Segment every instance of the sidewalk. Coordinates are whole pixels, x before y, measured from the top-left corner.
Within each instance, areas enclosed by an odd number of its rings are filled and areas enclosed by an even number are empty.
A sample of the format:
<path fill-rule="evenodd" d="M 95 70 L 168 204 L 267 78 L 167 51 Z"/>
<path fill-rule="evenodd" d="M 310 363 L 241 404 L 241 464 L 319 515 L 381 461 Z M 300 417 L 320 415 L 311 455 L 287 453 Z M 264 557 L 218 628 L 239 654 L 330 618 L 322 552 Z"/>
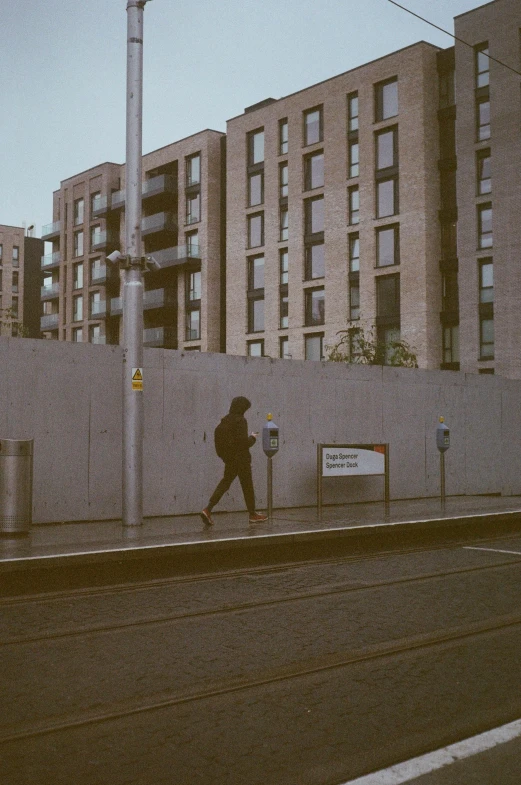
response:
<path fill-rule="evenodd" d="M 198 515 L 177 516 L 146 519 L 142 527 L 123 527 L 121 520 L 34 525 L 27 536 L 0 537 L 0 571 L 39 565 L 44 566 L 89 555 L 99 558 L 129 551 L 143 551 L 186 548 L 199 550 L 235 543 L 239 545 L 258 540 L 266 541 L 290 537 L 294 542 L 333 536 L 375 535 L 393 530 L 400 533 L 435 530 L 438 526 L 446 530 L 448 521 L 455 526 L 494 524 L 521 528 L 521 497 L 475 496 L 448 497 L 443 510 L 439 498 L 392 501 L 387 510 L 382 502 L 339 505 L 322 507 L 322 519 L 318 520 L 316 508 L 274 509 L 272 521 L 250 526 L 246 512 L 214 513 L 215 527 L 206 527 Z"/>

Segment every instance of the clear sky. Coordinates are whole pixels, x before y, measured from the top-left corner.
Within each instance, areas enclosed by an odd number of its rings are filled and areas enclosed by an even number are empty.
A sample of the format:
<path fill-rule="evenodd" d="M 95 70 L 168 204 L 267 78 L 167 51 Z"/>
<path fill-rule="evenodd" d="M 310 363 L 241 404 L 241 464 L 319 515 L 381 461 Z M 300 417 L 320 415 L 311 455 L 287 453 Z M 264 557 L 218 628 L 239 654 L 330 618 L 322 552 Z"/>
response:
<path fill-rule="evenodd" d="M 423 39 L 446 49 L 454 40 L 384 0 L 192 0 L 151 0 L 144 10 L 144 77 L 143 154 L 207 128 L 226 131 L 226 120 L 243 112 L 245 107 L 269 97 L 280 98 Z M 52 221 L 52 194 L 66 178 L 105 161 L 125 162 L 126 0 L 3 0 L 0 5 L 0 223 L 19 226 L 34 224 L 39 237 L 42 225 Z M 399 0 L 406 7 L 453 33 L 453 17 L 485 3 L 481 0 Z"/>

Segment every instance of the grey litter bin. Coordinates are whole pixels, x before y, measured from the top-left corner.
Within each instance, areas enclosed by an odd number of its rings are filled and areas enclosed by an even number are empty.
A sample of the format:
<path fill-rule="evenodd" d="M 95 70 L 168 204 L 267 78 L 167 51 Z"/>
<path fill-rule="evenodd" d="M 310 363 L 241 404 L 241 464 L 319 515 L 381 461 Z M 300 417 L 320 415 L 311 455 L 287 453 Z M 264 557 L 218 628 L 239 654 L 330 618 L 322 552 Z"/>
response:
<path fill-rule="evenodd" d="M 27 534 L 32 521 L 32 489 L 33 467 L 33 440 L 24 440 L 0 439 L 0 534 Z"/>

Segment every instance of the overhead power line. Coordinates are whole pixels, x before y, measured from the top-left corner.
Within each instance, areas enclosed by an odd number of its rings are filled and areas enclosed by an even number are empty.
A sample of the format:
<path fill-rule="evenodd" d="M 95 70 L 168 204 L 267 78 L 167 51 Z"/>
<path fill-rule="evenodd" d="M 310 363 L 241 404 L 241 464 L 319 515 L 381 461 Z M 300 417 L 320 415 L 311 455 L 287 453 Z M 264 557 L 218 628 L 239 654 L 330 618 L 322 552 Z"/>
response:
<path fill-rule="evenodd" d="M 450 32 L 431 22 L 418 14 L 403 6 L 394 0 L 387 0 L 396 6 L 431 26 L 444 33 L 468 47 L 474 50 L 474 46 Z M 495 58 L 488 54 L 488 58 L 520 76 L 521 76 L 521 72 L 515 69 L 503 62 Z"/>

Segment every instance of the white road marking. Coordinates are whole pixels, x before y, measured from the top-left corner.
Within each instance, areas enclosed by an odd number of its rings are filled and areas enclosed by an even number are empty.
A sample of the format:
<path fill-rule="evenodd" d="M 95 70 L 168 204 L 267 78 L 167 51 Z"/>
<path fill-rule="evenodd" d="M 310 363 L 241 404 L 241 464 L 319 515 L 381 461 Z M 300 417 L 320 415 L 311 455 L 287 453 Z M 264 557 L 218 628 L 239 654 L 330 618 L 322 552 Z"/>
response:
<path fill-rule="evenodd" d="M 517 555 L 521 556 L 521 552 L 508 550 L 496 549 L 480 547 L 467 546 L 463 546 L 464 549 L 484 551 L 499 553 Z"/>
<path fill-rule="evenodd" d="M 451 745 L 441 749 L 382 770 L 342 784 L 343 785 L 401 785 L 423 775 L 495 747 L 521 736 L 521 719 Z"/>

